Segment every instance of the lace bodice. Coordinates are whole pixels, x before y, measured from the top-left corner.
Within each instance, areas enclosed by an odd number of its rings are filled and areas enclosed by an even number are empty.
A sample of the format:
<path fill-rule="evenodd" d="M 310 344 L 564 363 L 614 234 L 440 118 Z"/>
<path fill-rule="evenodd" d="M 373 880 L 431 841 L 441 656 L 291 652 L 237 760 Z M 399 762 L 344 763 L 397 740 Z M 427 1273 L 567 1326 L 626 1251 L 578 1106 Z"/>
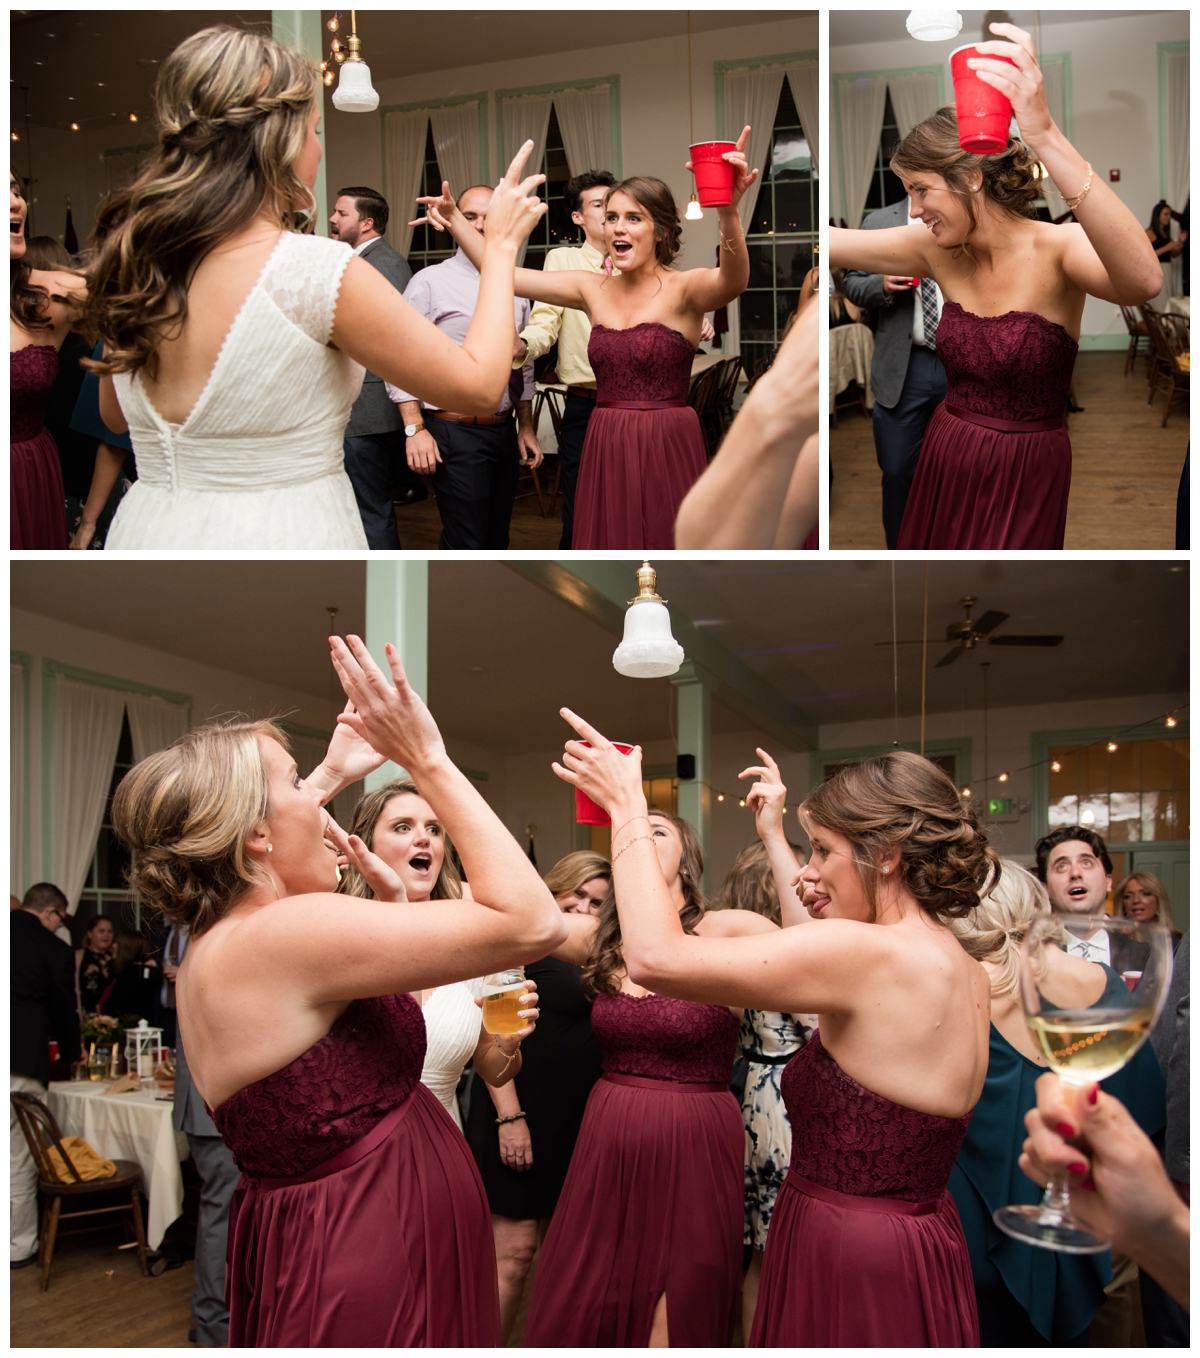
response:
<path fill-rule="evenodd" d="M 601 401 L 644 401 L 683 400 L 687 397 L 695 346 L 679 332 L 656 321 L 616 331 L 598 324 L 592 327 L 587 356 L 597 379 L 597 398 Z"/>
<path fill-rule="evenodd" d="M 54 346 L 34 344 L 10 353 L 10 437 L 15 443 L 35 438 L 43 428 L 46 405 L 57 376 L 58 356 Z"/>
<path fill-rule="evenodd" d="M 1060 418 L 1065 412 L 1078 345 L 1061 326 L 1033 312 L 1015 311 L 992 317 L 981 317 L 964 310 L 958 303 L 945 302 L 937 332 L 937 354 L 947 373 L 946 403 L 991 418 L 1015 421 L 1036 421 Z"/>
<path fill-rule="evenodd" d="M 426 1030 L 426 1054 L 420 1079 L 438 1098 L 461 1129 L 462 1123 L 456 1095 L 457 1085 L 480 1040 L 481 1012 L 467 984 L 459 983 L 438 987 L 425 1003 L 422 1011 Z"/>
<path fill-rule="evenodd" d="M 606 1074 L 624 1074 L 684 1082 L 729 1082 L 737 1045 L 738 1021 L 727 1007 L 686 1001 L 658 995 L 640 996 L 600 993 L 592 1006 L 592 1029 L 601 1046 L 603 1068 Z"/>
<path fill-rule="evenodd" d="M 238 1091 L 210 1114 L 243 1173 L 265 1177 L 295 1177 L 329 1160 L 368 1133 L 384 1115 L 407 1097 L 418 1080 L 426 1049 L 425 1024 L 419 1004 L 406 994 L 353 1001 L 324 1037 L 286 1067 Z"/>
<path fill-rule="evenodd" d="M 922 1202 L 939 1196 L 946 1187 L 971 1116 L 944 1118 L 904 1107 L 866 1089 L 849 1077 L 823 1048 L 818 1030 L 784 1070 L 780 1086 L 794 1133 L 791 1166 L 798 1175 L 822 1186 L 856 1196 L 884 1196 Z"/>

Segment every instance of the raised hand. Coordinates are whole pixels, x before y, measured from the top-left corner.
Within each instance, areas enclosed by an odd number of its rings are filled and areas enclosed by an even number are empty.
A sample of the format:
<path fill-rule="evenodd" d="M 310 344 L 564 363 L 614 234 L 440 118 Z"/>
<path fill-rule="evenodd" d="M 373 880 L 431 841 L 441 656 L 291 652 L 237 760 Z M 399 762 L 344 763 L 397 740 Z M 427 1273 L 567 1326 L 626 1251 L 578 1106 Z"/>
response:
<path fill-rule="evenodd" d="M 344 858 L 347 865 L 355 868 L 371 888 L 377 900 L 391 902 L 407 902 L 407 894 L 402 880 L 396 872 L 369 849 L 357 835 L 348 835 L 330 816 L 325 827 L 326 840 L 332 843 L 339 856 L 339 861 Z"/>
<path fill-rule="evenodd" d="M 380 754 L 348 725 L 337 724 L 322 766 L 338 787 L 345 787 L 364 778 L 385 762 L 385 757 Z M 353 704 L 348 702 L 344 711 L 348 713 L 353 712 Z"/>
<path fill-rule="evenodd" d="M 763 762 L 762 766 L 752 766 L 744 770 L 738 775 L 739 779 L 756 778 L 745 798 L 746 804 L 755 813 L 756 825 L 760 837 L 765 843 L 771 836 L 783 836 L 783 812 L 786 801 L 787 789 L 783 783 L 778 766 L 771 756 L 761 748 L 756 748 L 756 752 Z"/>
<path fill-rule="evenodd" d="M 449 230 L 449 219 L 457 210 L 456 200 L 452 194 L 448 181 L 443 181 L 441 194 L 437 196 L 417 197 L 416 202 L 425 206 L 427 210 L 427 216 L 418 218 L 408 223 L 410 226 L 431 225 L 439 232 Z"/>
<path fill-rule="evenodd" d="M 580 734 L 581 740 L 568 740 L 565 746 L 562 765 L 555 761 L 551 766 L 558 777 L 577 787 L 612 816 L 615 811 L 631 807 L 634 813 L 645 808 L 641 769 L 642 753 L 639 745 L 627 756 L 579 716 L 566 707 L 560 709 L 560 715 Z"/>
<path fill-rule="evenodd" d="M 335 636 L 330 638 L 333 664 L 353 709 L 338 716 L 338 723 L 346 725 L 375 750 L 415 774 L 424 766 L 445 759 L 445 746 L 436 724 L 425 704 L 409 685 L 396 648 L 388 642 L 385 651 L 395 686 L 389 684 L 360 638 L 351 634 L 344 640 Z"/>
<path fill-rule="evenodd" d="M 1022 137 L 1033 147 L 1035 140 L 1051 131 L 1053 124 L 1045 97 L 1042 74 L 1036 60 L 1032 39 L 1029 33 L 1009 23 L 991 23 L 991 31 L 1006 37 L 1009 41 L 991 41 L 974 45 L 981 57 L 968 59 L 967 65 L 983 83 L 990 85 L 1010 100 Z M 1016 64 L 1016 69 L 1006 62 L 990 59 L 999 56 L 1011 58 Z"/>
<path fill-rule="evenodd" d="M 535 981 L 526 979 L 525 984 L 528 993 L 523 999 L 524 1008 L 518 1011 L 519 1016 L 528 1020 L 524 1027 L 511 1034 L 492 1034 L 494 1044 L 507 1056 L 515 1056 L 522 1041 L 533 1033 L 540 1015 L 538 994 Z M 483 1001 L 482 997 L 475 997 L 475 1003 L 482 1009 Z"/>
<path fill-rule="evenodd" d="M 744 152 L 751 130 L 750 126 L 746 125 L 737 141 L 734 152 L 724 153 L 722 158 L 734 166 L 735 173 L 731 201 L 733 207 L 738 204 L 746 191 L 759 177 L 759 169 L 749 170 Z M 694 171 L 693 161 L 689 159 L 685 164 L 685 168 L 690 172 Z"/>
<path fill-rule="evenodd" d="M 521 173 L 534 147 L 533 141 L 528 139 L 520 149 L 494 192 L 488 209 L 486 240 L 502 240 L 517 246 L 527 238 L 539 219 L 547 210 L 547 204 L 536 196 L 536 187 L 545 181 L 545 175 L 537 174 L 521 179 Z"/>

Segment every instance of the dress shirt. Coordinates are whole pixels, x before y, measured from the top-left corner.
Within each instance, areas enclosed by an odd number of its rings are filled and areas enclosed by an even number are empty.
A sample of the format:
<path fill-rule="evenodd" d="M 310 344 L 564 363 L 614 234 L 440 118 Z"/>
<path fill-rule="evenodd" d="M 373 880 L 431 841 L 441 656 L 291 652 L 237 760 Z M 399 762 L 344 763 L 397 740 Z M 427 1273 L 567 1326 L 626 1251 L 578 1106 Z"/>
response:
<path fill-rule="evenodd" d="M 1066 934 L 1068 941 L 1067 950 L 1069 954 L 1089 961 L 1102 963 L 1111 966 L 1110 935 L 1106 930 L 1100 930 L 1089 939 L 1085 940 L 1078 937 L 1067 928 Z"/>
<path fill-rule="evenodd" d="M 529 323 L 520 335 L 529 345 L 527 360 L 534 360 L 548 352 L 557 340 L 558 348 L 556 372 L 561 382 L 570 385 L 596 387 L 596 380 L 588 359 L 588 345 L 592 326 L 586 312 L 539 302 L 533 308 Z M 545 272 L 580 270 L 601 274 L 604 256 L 585 241 L 582 247 L 559 247 L 547 253 L 544 263 Z"/>
<path fill-rule="evenodd" d="M 460 248 L 451 258 L 425 268 L 414 274 L 404 292 L 405 300 L 460 346 L 465 340 L 477 303 L 481 275 Z M 519 400 L 531 401 L 535 394 L 533 362 L 529 358 L 520 370 L 524 383 L 510 382 L 495 413 L 504 414 Z M 530 302 L 522 298 L 514 298 L 514 321 L 518 331 L 529 322 Z M 390 399 L 397 403 L 420 398 L 385 382 Z M 422 409 L 437 409 L 432 404 L 422 401 Z"/>
<path fill-rule="evenodd" d="M 913 309 L 912 344 L 924 346 L 925 342 L 924 318 L 920 301 L 919 289 L 913 289 L 916 294 L 916 301 Z M 935 281 L 933 284 L 937 300 L 937 313 L 940 320 L 944 299 Z M 908 225 L 922 225 L 920 221 L 909 216 Z"/>
<path fill-rule="evenodd" d="M 376 240 L 383 238 L 380 236 L 373 236 L 367 240 L 360 242 L 354 249 L 354 253 L 361 256 L 367 247 L 371 245 Z"/>

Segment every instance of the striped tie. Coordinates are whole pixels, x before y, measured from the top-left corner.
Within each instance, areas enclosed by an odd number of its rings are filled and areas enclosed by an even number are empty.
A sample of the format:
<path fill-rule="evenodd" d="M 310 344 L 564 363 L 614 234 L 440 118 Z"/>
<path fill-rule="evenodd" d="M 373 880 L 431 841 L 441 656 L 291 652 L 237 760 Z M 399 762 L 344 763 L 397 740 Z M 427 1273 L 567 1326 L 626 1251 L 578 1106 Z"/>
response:
<path fill-rule="evenodd" d="M 936 286 L 931 279 L 922 278 L 920 284 L 920 295 L 924 332 L 924 345 L 932 350 L 936 350 L 936 336 L 939 320 L 937 303 Z"/>

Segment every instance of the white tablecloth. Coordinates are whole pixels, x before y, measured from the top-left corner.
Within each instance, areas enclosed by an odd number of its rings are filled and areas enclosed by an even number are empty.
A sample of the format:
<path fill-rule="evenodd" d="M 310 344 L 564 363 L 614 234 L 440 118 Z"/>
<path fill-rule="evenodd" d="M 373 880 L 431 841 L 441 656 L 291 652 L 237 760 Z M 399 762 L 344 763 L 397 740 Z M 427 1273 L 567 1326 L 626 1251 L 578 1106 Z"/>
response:
<path fill-rule="evenodd" d="M 64 1135 L 80 1135 L 100 1154 L 110 1160 L 121 1159 L 135 1162 L 141 1167 L 148 1201 L 146 1225 L 148 1247 L 157 1249 L 168 1225 L 182 1214 L 183 1184 L 180 1162 L 189 1154 L 185 1134 L 176 1134 L 172 1125 L 172 1102 L 156 1100 L 157 1089 L 104 1097 L 106 1082 L 51 1082 L 46 1100 Z"/>
<path fill-rule="evenodd" d="M 1165 309 L 1169 313 L 1177 314 L 1190 319 L 1190 297 L 1177 296 L 1172 298 L 1168 301 Z"/>

